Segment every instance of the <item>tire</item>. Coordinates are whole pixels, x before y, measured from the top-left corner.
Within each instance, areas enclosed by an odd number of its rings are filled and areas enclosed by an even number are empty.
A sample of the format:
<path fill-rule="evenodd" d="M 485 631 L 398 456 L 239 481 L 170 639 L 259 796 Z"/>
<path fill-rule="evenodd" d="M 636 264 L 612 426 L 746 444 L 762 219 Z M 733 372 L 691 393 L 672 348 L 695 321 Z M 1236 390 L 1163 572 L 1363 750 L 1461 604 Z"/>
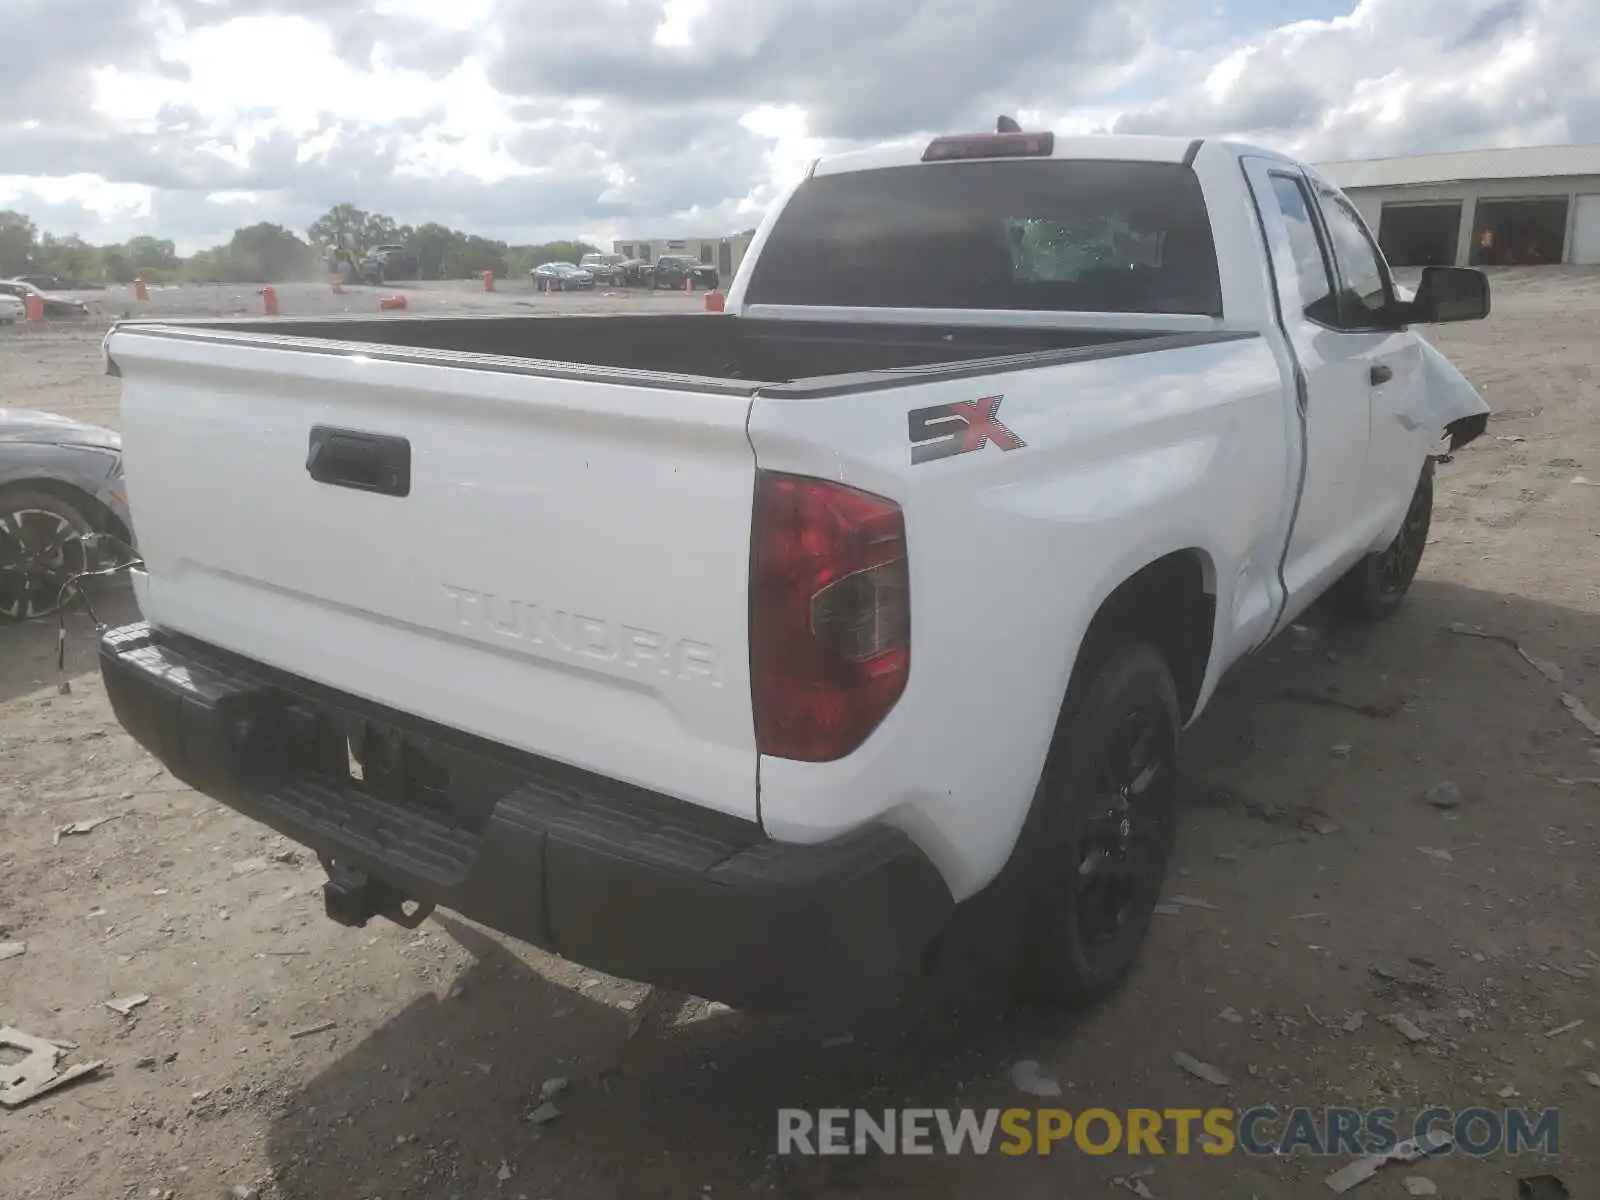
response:
<path fill-rule="evenodd" d="M 1148 643 L 1132 641 L 1087 648 L 1062 710 L 1029 823 L 1024 905 L 1013 994 L 1022 1001 L 1083 1005 L 1112 991 L 1136 961 L 1163 884 L 1174 841 L 1181 710 L 1172 674 L 1161 654 Z"/>
<path fill-rule="evenodd" d="M 1424 554 L 1430 529 L 1433 504 L 1433 464 L 1430 459 L 1422 472 L 1399 531 L 1384 550 L 1367 555 L 1336 583 L 1329 594 L 1333 607 L 1346 618 L 1359 621 L 1375 621 L 1389 617 L 1400 607 L 1416 575 Z"/>
<path fill-rule="evenodd" d="M 96 532 L 94 524 L 79 507 L 54 493 L 25 487 L 0 491 L 0 623 L 34 619 L 54 613 L 62 584 L 72 575 L 90 569 L 89 555 L 82 544 L 70 541 Z"/>

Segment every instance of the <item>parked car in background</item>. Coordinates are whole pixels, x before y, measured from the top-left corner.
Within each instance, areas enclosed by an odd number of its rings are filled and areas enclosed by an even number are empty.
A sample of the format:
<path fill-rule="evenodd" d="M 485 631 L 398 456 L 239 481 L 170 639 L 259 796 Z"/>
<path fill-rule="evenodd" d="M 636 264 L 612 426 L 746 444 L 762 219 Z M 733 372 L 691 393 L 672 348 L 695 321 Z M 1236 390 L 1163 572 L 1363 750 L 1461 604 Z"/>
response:
<path fill-rule="evenodd" d="M 360 276 L 363 283 L 378 285 L 394 282 L 414 281 L 420 277 L 420 263 L 416 256 L 400 244 L 374 247 L 362 259 L 360 265 Z"/>
<path fill-rule="evenodd" d="M 574 264 L 562 262 L 555 262 L 538 265 L 531 273 L 536 286 L 542 289 L 561 291 L 585 289 L 592 289 L 595 285 L 595 278 L 592 273 Z"/>
<path fill-rule="evenodd" d="M 51 319 L 84 317 L 88 315 L 88 306 L 83 301 L 53 293 L 47 292 L 24 280 L 0 280 L 0 294 L 8 295 L 25 302 L 27 295 L 37 295 L 43 299 L 45 317 Z"/>
<path fill-rule="evenodd" d="M 584 255 L 578 264 L 580 269 L 588 271 L 593 277 L 596 283 L 612 286 L 620 286 L 626 283 L 627 267 L 628 259 L 624 255 L 612 253 L 593 253 Z"/>
<path fill-rule="evenodd" d="M 682 289 L 688 280 L 691 288 L 717 288 L 719 281 L 719 273 L 714 265 L 704 263 L 687 256 L 669 255 L 658 259 L 649 272 L 647 285 L 655 289 L 665 288 Z"/>
<path fill-rule="evenodd" d="M 73 290 L 74 284 L 60 277 L 48 274 L 31 274 L 17 275 L 17 281 L 27 283 L 43 291 L 60 291 Z"/>
<path fill-rule="evenodd" d="M 63 584 L 75 574 L 116 561 L 134 538 L 124 489 L 120 435 L 113 431 L 52 414 L 28 410 L 0 409 L 0 623 L 48 615 L 57 605 Z M 101 549 L 84 539 L 100 532 L 118 540 Z"/>
<path fill-rule="evenodd" d="M 25 306 L 23 300 L 18 297 L 5 293 L 0 293 L 0 324 L 11 324 L 25 319 Z"/>

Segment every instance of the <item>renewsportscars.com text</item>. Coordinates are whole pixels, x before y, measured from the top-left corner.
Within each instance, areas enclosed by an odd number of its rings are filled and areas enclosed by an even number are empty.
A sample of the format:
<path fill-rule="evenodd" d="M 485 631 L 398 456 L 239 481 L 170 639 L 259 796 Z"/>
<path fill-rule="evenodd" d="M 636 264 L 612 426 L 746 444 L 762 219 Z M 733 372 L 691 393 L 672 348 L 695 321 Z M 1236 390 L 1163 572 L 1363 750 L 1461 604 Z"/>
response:
<path fill-rule="evenodd" d="M 1436 1147 L 1428 1152 L 1476 1156 L 1536 1152 L 1559 1155 L 1560 1113 L 1558 1109 L 1423 1108 L 1405 1119 L 1397 1110 L 1262 1106 L 1249 1109 L 1085 1109 L 1075 1113 L 1059 1108 L 865 1110 L 861 1109 L 779 1109 L 777 1148 L 779 1155 L 962 1154 L 1046 1155 L 1057 1149 L 1092 1155 L 1159 1155 L 1354 1156 L 1388 1153 L 1405 1139 Z"/>

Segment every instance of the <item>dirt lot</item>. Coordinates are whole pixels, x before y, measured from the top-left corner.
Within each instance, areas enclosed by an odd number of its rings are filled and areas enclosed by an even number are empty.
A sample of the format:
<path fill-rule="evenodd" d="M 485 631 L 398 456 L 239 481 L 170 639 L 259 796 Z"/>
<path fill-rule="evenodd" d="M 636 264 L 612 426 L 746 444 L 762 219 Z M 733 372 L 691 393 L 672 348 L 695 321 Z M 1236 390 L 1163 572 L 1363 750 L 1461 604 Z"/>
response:
<path fill-rule="evenodd" d="M 94 672 L 89 624 L 73 622 L 71 696 L 53 687 L 54 626 L 0 629 L 0 941 L 26 942 L 26 954 L 0 962 L 0 1022 L 80 1046 L 65 1061 L 104 1060 L 100 1076 L 0 1117 L 0 1196 L 13 1200 L 259 1196 L 262 1200 L 793 1196 L 1118 1197 L 1114 1177 L 1153 1167 L 1135 1183 L 1160 1200 L 1329 1196 L 1321 1180 L 1344 1159 L 1087 1156 L 1071 1148 L 1024 1158 L 776 1158 L 776 1108 L 1030 1105 L 1009 1079 L 1013 1062 L 1033 1058 L 1063 1086 L 1066 1107 L 1390 1106 L 1409 1119 L 1426 1106 L 1562 1109 L 1559 1159 L 1451 1156 L 1387 1168 L 1356 1195 L 1404 1197 L 1407 1177 L 1427 1177 L 1444 1197 L 1512 1200 L 1519 1176 L 1556 1173 L 1579 1198 L 1600 1184 L 1600 748 L 1557 700 L 1563 688 L 1600 711 L 1600 274 L 1553 270 L 1498 275 L 1494 318 L 1438 336 L 1497 409 L 1489 434 L 1441 470 L 1432 543 L 1411 601 L 1392 623 L 1361 631 L 1309 620 L 1236 672 L 1188 742 L 1189 804 L 1172 891 L 1206 902 L 1161 916 L 1136 975 L 1113 1001 L 1078 1016 L 962 1014 L 754 1021 L 692 1001 L 657 1012 L 641 987 L 578 969 L 441 915 L 413 933 L 381 924 L 351 932 L 323 919 L 316 863 L 164 775 L 115 725 Z M 0 405 L 42 407 L 115 424 L 115 383 L 98 375 L 97 328 L 0 331 Z M 157 293 L 156 307 L 255 311 L 258 297 L 242 291 L 203 297 Z M 1450 632 L 1456 622 L 1510 637 L 1565 673 L 1559 688 L 1506 644 Z M 518 303 L 461 289 L 415 289 L 413 308 Z M 531 1121 L 542 1081 L 568 1077 L 556 1122 Z M 1221 1068 L 1229 1084 L 1205 1084 L 1172 1064 L 1178 1050 Z M 282 290 L 285 313 L 335 303 L 324 289 Z M 1422 794 L 1445 780 L 1458 785 L 1460 806 L 1437 809 Z M 104 1003 L 135 992 L 150 999 L 124 1018 Z M 52 844 L 57 826 L 104 819 L 109 823 Z M 1399 1013 L 1427 1036 L 1413 1043 L 1384 1018 Z M 105 598 L 108 620 L 132 613 L 125 593 Z M 520 298 L 547 308 L 628 303 Z M 132 300 L 108 293 L 95 302 L 115 314 Z"/>

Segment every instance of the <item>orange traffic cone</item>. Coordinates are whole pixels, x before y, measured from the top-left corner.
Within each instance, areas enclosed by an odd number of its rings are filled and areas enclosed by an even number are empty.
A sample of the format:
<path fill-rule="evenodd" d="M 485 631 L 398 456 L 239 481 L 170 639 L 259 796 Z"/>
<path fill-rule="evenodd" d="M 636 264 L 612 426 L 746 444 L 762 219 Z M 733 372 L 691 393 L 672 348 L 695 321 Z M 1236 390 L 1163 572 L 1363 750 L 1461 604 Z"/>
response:
<path fill-rule="evenodd" d="M 43 322 L 45 318 L 44 301 L 40 295 L 30 293 L 26 295 L 24 299 L 25 315 L 26 321 L 32 323 Z"/>
<path fill-rule="evenodd" d="M 344 288 L 340 279 L 336 273 L 330 276 L 330 283 L 332 294 L 344 294 Z"/>
<path fill-rule="evenodd" d="M 135 299 L 139 301 L 149 301 L 148 287 L 145 280 L 141 277 L 136 277 L 133 284 Z"/>
<path fill-rule="evenodd" d="M 265 315 L 272 316 L 280 315 L 277 295 L 274 287 L 269 285 L 263 288 L 261 293 L 263 305 L 263 311 Z"/>
<path fill-rule="evenodd" d="M 493 292 L 495 289 L 495 281 L 493 272 L 488 270 L 482 271 L 482 283 L 484 292 Z"/>
<path fill-rule="evenodd" d="M 709 312 L 725 312 L 725 297 L 723 292 L 714 289 L 708 292 L 705 299 L 705 309 Z"/>
<path fill-rule="evenodd" d="M 380 310 L 404 310 L 408 308 L 407 297 L 403 294 L 395 294 L 381 298 L 379 304 Z"/>

